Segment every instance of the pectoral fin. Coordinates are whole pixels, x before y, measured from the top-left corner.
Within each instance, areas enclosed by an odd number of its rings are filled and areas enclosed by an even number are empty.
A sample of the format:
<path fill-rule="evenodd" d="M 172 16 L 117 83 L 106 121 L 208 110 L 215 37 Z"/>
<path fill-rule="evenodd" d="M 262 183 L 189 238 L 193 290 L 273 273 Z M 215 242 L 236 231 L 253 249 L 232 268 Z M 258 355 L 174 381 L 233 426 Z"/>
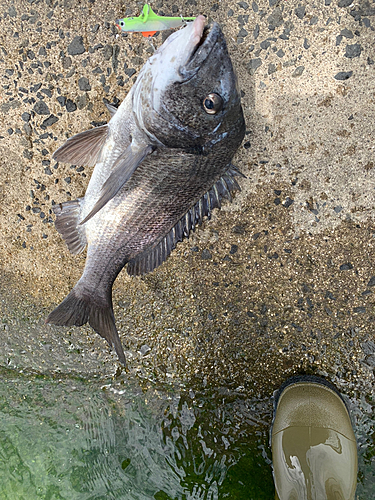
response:
<path fill-rule="evenodd" d="M 150 146 L 136 148 L 132 143 L 117 160 L 114 169 L 102 187 L 99 199 L 90 212 L 80 224 L 81 225 L 85 223 L 90 219 L 110 201 L 126 183 L 137 168 L 147 155 L 153 152 L 154 148 Z"/>
<path fill-rule="evenodd" d="M 104 125 L 80 133 L 69 138 L 61 147 L 57 149 L 53 155 L 54 159 L 59 162 L 69 163 L 81 166 L 83 165 L 92 166 L 96 164 L 101 150 L 108 136 L 108 125 Z"/>

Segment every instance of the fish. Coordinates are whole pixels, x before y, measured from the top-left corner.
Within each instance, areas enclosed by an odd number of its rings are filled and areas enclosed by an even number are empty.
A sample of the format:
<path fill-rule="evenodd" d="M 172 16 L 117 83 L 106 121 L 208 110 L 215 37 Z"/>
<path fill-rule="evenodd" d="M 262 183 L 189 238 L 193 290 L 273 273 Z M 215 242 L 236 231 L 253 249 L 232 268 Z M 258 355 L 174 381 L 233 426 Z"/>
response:
<path fill-rule="evenodd" d="M 123 32 L 142 32 L 144 37 L 149 37 L 154 35 L 158 31 L 160 31 L 180 27 L 186 23 L 186 21 L 193 21 L 196 17 L 176 17 L 160 16 L 156 14 L 148 4 L 145 4 L 140 15 L 141 16 L 118 19 L 115 23 L 118 28 Z"/>
<path fill-rule="evenodd" d="M 87 323 L 114 348 L 121 364 L 126 365 L 126 359 L 116 326 L 112 301 L 112 284 L 126 264 L 129 276 L 138 276 L 151 272 L 165 261 L 177 244 L 185 238 L 226 198 L 231 199 L 231 193 L 239 188 L 236 177 L 242 175 L 232 164 L 232 158 L 244 138 L 245 124 L 238 84 L 222 30 L 217 23 L 205 27 L 205 18 L 200 15 L 184 28 L 174 32 L 146 62 L 129 92 L 119 107 L 108 106 L 111 116 L 108 123 L 72 136 L 52 154 L 55 161 L 78 165 L 87 165 L 94 168 L 84 197 L 53 205 L 56 229 L 65 241 L 71 254 L 79 254 L 87 247 L 86 261 L 82 276 L 68 295 L 47 317 L 46 322 L 57 325 L 80 326 Z"/>

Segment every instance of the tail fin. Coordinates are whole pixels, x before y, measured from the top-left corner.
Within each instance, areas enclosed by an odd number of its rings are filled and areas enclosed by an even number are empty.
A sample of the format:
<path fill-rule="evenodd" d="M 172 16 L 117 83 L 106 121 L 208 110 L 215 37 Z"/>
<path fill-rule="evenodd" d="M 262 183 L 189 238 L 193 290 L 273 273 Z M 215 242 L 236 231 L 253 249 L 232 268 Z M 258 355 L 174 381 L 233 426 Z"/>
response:
<path fill-rule="evenodd" d="M 126 366 L 125 357 L 120 339 L 115 325 L 115 321 L 111 299 L 104 303 L 98 305 L 88 296 L 81 296 L 75 287 L 57 308 L 51 312 L 46 320 L 47 323 L 63 326 L 81 326 L 88 322 L 97 333 L 107 340 L 110 345 L 114 347 L 121 363 Z"/>

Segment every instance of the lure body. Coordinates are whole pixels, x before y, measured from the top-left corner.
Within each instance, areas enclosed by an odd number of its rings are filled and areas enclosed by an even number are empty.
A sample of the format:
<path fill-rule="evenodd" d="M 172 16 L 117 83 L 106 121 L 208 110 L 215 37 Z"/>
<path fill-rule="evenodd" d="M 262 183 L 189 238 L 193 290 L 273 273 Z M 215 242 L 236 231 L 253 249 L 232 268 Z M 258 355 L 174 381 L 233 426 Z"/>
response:
<path fill-rule="evenodd" d="M 152 36 L 158 31 L 181 27 L 187 21 L 193 21 L 196 17 L 188 17 L 184 18 L 180 17 L 174 17 L 160 16 L 155 13 L 148 4 L 145 4 L 140 15 L 141 16 L 120 19 L 116 20 L 116 24 L 121 31 L 126 32 L 142 32 L 143 36 L 147 37 Z"/>

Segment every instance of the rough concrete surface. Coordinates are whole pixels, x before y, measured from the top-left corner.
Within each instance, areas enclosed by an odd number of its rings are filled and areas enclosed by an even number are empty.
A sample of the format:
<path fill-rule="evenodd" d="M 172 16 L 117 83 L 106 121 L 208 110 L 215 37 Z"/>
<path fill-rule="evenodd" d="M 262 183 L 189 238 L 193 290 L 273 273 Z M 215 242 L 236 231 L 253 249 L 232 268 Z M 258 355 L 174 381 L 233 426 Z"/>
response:
<path fill-rule="evenodd" d="M 201 13 L 221 23 L 239 80 L 247 128 L 246 137 L 233 161 L 248 178 L 240 180 L 242 191 L 193 234 L 191 238 L 179 244 L 167 262 L 148 276 L 132 278 L 122 271 L 113 288 L 115 316 L 128 361 L 128 370 L 152 381 L 222 386 L 251 394 L 269 394 L 289 375 L 305 371 L 324 374 L 348 394 L 372 394 L 375 362 L 374 309 L 374 215 L 375 60 L 374 46 L 375 2 L 336 0 L 299 1 L 279 0 L 228 3 L 188 0 L 178 3 L 163 1 L 150 4 L 159 14 L 192 16 Z M 76 328 L 45 326 L 45 316 L 66 296 L 82 273 L 85 256 L 71 256 L 54 226 L 51 204 L 83 196 L 92 170 L 53 162 L 52 154 L 68 137 L 110 119 L 104 103 L 122 101 L 153 49 L 140 34 L 120 36 L 113 20 L 140 12 L 143 3 L 110 0 L 2 1 L 0 12 L 0 68 L 1 86 L 0 193 L 2 334 L 0 340 L 0 364 L 17 370 L 109 375 L 116 371 L 117 359 L 105 342 L 88 327 Z M 155 46 L 161 45 L 165 32 L 153 38 Z"/>

